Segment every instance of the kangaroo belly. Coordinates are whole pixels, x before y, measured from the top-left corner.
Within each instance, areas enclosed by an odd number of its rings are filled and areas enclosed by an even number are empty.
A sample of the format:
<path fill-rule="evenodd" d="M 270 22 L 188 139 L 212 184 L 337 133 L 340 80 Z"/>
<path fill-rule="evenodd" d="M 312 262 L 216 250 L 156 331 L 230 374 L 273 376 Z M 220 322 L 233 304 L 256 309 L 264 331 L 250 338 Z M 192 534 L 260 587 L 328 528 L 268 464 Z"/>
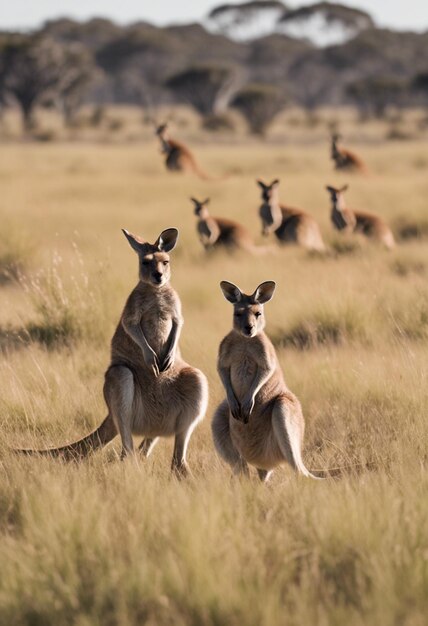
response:
<path fill-rule="evenodd" d="M 256 374 L 257 366 L 256 362 L 248 356 L 242 355 L 239 361 L 231 369 L 231 383 L 236 397 L 240 402 L 245 397 L 253 381 Z"/>
<path fill-rule="evenodd" d="M 243 423 L 230 416 L 230 432 L 233 444 L 243 459 L 250 464 L 260 469 L 270 470 L 279 464 L 284 460 L 278 445 L 273 431 L 271 417 L 271 410 L 265 410 L 261 412 L 252 413 L 248 424 Z"/>
<path fill-rule="evenodd" d="M 151 346 L 158 356 L 162 353 L 172 328 L 172 322 L 171 317 L 166 317 L 159 316 L 159 318 L 148 321 L 146 320 L 142 321 L 141 326 L 143 332 L 150 346 Z"/>

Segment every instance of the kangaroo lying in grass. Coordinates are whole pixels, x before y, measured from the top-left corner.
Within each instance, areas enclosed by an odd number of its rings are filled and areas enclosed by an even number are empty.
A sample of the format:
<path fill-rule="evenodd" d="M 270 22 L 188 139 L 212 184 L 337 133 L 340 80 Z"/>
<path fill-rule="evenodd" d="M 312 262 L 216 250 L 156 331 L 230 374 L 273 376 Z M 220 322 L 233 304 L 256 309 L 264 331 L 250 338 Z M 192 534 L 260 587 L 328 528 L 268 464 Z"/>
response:
<path fill-rule="evenodd" d="M 159 438 L 176 436 L 171 468 L 179 475 L 187 474 L 186 451 L 192 431 L 205 414 L 208 398 L 207 380 L 200 371 L 188 365 L 182 358 L 178 347 L 178 343 L 183 322 L 179 297 L 169 283 L 171 274 L 169 252 L 176 246 L 178 231 L 174 227 L 162 232 L 154 244 L 148 243 L 124 230 L 125 235 L 132 248 L 137 252 L 139 260 L 139 282 L 129 296 L 111 343 L 111 362 L 105 376 L 104 395 L 108 409 L 108 415 L 99 428 L 79 441 L 58 448 L 42 450 L 20 450 L 24 453 L 60 456 L 69 459 L 81 457 L 106 444 L 119 433 L 122 441 L 122 457 L 132 453 L 134 449 L 132 434 L 145 436 L 140 448 L 145 458 L 149 455 Z"/>
<path fill-rule="evenodd" d="M 256 181 L 262 191 L 262 204 L 259 209 L 259 213 L 262 223 L 262 234 L 266 236 L 273 232 L 277 238 L 281 243 L 293 243 L 308 249 L 318 251 L 325 251 L 325 247 L 319 226 L 315 219 L 310 215 L 302 210 L 289 207 L 280 203 L 279 198 L 279 180 L 277 179 L 268 185 L 259 180 Z"/>
<path fill-rule="evenodd" d="M 354 153 L 338 145 L 341 138 L 339 134 L 333 134 L 331 140 L 331 157 L 334 162 L 336 170 L 360 172 L 361 173 L 367 173 L 367 167 L 360 157 Z"/>
<path fill-rule="evenodd" d="M 198 219 L 197 230 L 200 240 L 206 251 L 216 248 L 222 247 L 231 251 L 240 249 L 245 250 L 251 253 L 264 253 L 265 249 L 255 246 L 252 236 L 244 226 L 234 221 L 225 218 L 213 217 L 211 216 L 207 207 L 210 201 L 209 197 L 200 202 L 192 196 L 191 200 L 194 205 L 194 212 Z"/>
<path fill-rule="evenodd" d="M 221 341 L 218 359 L 218 371 L 226 393 L 226 398 L 218 407 L 212 420 L 212 432 L 215 446 L 219 454 L 233 469 L 235 473 L 248 473 L 248 464 L 255 466 L 262 481 L 267 481 L 274 467 L 286 461 L 298 472 L 306 477 L 317 478 L 304 465 L 301 451 L 304 432 L 304 418 L 299 400 L 287 388 L 273 345 L 265 333 L 264 304 L 271 300 L 275 289 L 275 282 L 269 281 L 260 284 L 252 295 L 245 295 L 236 285 L 223 280 L 220 285 L 226 299 L 234 305 L 233 330 Z"/>
<path fill-rule="evenodd" d="M 348 185 L 344 185 L 341 189 L 330 186 L 326 187 L 332 201 L 331 219 L 334 226 L 337 230 L 352 233 L 360 233 L 381 243 L 387 248 L 391 249 L 395 247 L 395 240 L 392 232 L 390 228 L 382 218 L 374 214 L 363 211 L 356 211 L 347 207 L 345 203 L 344 192 L 348 189 Z"/>
<path fill-rule="evenodd" d="M 183 143 L 175 140 L 170 137 L 168 131 L 168 123 L 160 124 L 156 129 L 156 134 L 159 138 L 161 145 L 161 149 L 166 157 L 165 162 L 166 168 L 170 171 L 180 172 L 189 171 L 194 173 L 200 178 L 204 180 L 221 180 L 218 178 L 210 176 L 201 169 L 194 156 L 187 146 Z"/>

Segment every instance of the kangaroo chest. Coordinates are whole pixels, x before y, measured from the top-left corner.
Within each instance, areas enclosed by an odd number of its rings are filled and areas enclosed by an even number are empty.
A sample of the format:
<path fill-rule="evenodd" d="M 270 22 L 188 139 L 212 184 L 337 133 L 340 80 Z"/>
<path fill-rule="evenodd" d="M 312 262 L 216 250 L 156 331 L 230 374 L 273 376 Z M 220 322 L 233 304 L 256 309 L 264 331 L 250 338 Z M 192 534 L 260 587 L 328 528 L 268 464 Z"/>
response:
<path fill-rule="evenodd" d="M 142 330 L 149 344 L 155 351 L 158 354 L 167 341 L 172 328 L 172 312 L 164 308 L 155 309 L 146 313 L 142 318 L 140 324 Z"/>
<path fill-rule="evenodd" d="M 257 371 L 257 356 L 250 350 L 237 350 L 236 359 L 233 359 L 233 363 L 230 370 L 231 378 L 231 383 L 235 394 L 238 400 L 244 398 L 254 379 Z"/>

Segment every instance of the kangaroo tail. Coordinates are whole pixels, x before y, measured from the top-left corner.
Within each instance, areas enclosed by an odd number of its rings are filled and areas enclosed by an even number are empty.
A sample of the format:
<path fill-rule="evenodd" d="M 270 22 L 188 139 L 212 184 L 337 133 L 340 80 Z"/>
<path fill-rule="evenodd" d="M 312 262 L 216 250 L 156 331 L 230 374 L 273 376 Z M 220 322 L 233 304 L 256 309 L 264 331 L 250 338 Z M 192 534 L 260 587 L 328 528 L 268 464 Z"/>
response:
<path fill-rule="evenodd" d="M 212 176 L 205 172 L 193 158 L 191 164 L 192 169 L 195 174 L 201 179 L 207 181 L 215 182 L 219 182 L 227 179 L 231 175 L 227 174 L 220 176 Z"/>
<path fill-rule="evenodd" d="M 65 460 L 76 460 L 84 458 L 97 449 L 104 446 L 112 440 L 117 434 L 117 430 L 112 418 L 109 414 L 97 429 L 85 437 L 77 441 L 58 448 L 39 449 L 19 449 L 13 450 L 17 453 L 31 456 L 38 455 L 56 457 L 61 457 Z"/>

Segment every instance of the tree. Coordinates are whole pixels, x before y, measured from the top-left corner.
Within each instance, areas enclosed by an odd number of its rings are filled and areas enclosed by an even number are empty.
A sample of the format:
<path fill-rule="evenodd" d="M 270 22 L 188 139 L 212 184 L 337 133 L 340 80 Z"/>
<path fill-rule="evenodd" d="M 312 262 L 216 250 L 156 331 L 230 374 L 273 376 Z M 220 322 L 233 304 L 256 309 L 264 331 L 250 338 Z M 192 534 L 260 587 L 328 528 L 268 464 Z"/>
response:
<path fill-rule="evenodd" d="M 2 63 L 5 68 L 4 81 L 4 88 L 6 95 L 11 95 L 15 100 L 21 109 L 25 131 L 30 131 L 34 123 L 33 118 L 35 107 L 46 99 L 53 97 L 61 81 L 64 55 L 63 47 L 51 40 L 34 35 L 30 36 L 18 35 L 12 37 L 3 45 L 1 53 Z"/>
<path fill-rule="evenodd" d="M 61 78 L 58 85 L 59 95 L 59 99 L 64 115 L 66 125 L 72 125 L 75 119 L 77 112 L 81 106 L 87 93 L 88 89 L 96 74 L 96 71 L 92 55 L 81 44 L 72 44 L 64 48 L 64 53 L 62 61 L 62 67 Z"/>
<path fill-rule="evenodd" d="M 280 89 L 274 85 L 255 83 L 246 86 L 237 93 L 230 105 L 239 111 L 245 118 L 252 133 L 262 135 L 266 132 L 267 128 L 280 111 L 281 112 L 285 106 L 285 99 Z"/>
<path fill-rule="evenodd" d="M 194 108 L 203 116 L 213 115 L 221 112 L 225 107 L 229 99 L 234 82 L 235 74 L 234 70 L 230 66 L 226 66 L 211 64 L 205 64 L 191 67 L 169 78 L 165 84 L 176 96 L 179 100 L 189 103 Z"/>
<path fill-rule="evenodd" d="M 388 107 L 393 105 L 398 106 L 402 105 L 403 98 L 405 91 L 405 82 L 394 77 L 382 76 L 359 79 L 347 85 L 346 92 L 349 97 L 355 102 L 362 115 L 367 116 L 373 116 L 377 118 L 383 118 Z"/>

